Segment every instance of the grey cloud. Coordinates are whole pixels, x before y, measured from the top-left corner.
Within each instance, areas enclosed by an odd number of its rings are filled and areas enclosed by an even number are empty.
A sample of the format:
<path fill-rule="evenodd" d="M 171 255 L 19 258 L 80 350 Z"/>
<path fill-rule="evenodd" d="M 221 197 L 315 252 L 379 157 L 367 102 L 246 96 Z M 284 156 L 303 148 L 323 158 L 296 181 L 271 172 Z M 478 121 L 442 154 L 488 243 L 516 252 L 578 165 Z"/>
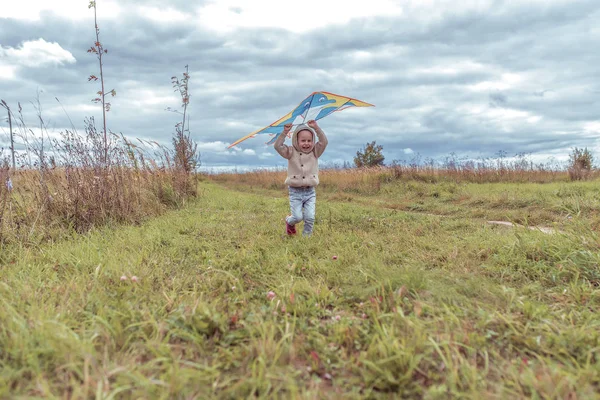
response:
<path fill-rule="evenodd" d="M 300 35 L 280 29 L 241 29 L 225 35 L 203 30 L 192 23 L 160 24 L 139 18 L 130 6 L 119 20 L 100 21 L 102 40 L 109 50 L 105 63 L 107 86 L 118 91 L 109 118 L 111 130 L 168 143 L 179 115 L 165 111 L 166 106 L 176 108 L 179 103 L 172 90 L 170 76 L 181 76 L 184 64 L 190 65 L 190 127 L 195 138 L 204 143 L 229 143 L 283 116 L 308 94 L 318 89 L 348 95 L 377 105 L 364 112 L 349 109 L 320 121 L 331 141 L 322 161 L 351 160 L 358 149 L 372 139 L 383 145 L 386 161 L 414 157 L 403 153 L 406 147 L 425 157 L 443 157 L 449 154 L 492 155 L 501 150 L 511 154 L 524 152 L 554 154 L 574 146 L 595 146 L 596 134 L 583 132 L 582 123 L 597 121 L 600 97 L 600 54 L 590 50 L 600 47 L 600 38 L 594 21 L 600 20 L 600 5 L 595 1 L 536 4 L 498 1 L 481 12 L 461 12 L 460 7 L 434 21 L 408 16 L 355 19 L 344 25 L 328 26 Z M 38 87 L 44 87 L 45 110 L 57 128 L 70 126 L 53 96 L 58 96 L 77 126 L 90 112 L 77 106 L 88 105 L 99 86 L 87 81 L 89 74 L 97 74 L 97 61 L 85 51 L 95 39 L 92 25 L 69 21 L 47 14 L 41 22 L 0 21 L 0 44 L 16 48 L 25 40 L 43 39 L 57 42 L 78 60 L 75 64 L 49 68 L 18 68 L 18 81 L 0 81 L 0 96 L 11 103 L 31 101 Z M 205 165 L 284 165 L 284 160 L 263 143 L 270 138 L 260 136 L 243 142 L 238 148 L 254 150 L 255 154 L 204 148 L 202 158 Z M 490 111 L 524 113 L 538 119 L 531 123 L 521 116 L 505 130 L 504 121 Z M 165 102 L 139 104 L 149 89 Z M 522 80 L 496 87 L 508 74 L 520 76 Z M 190 8 L 185 1 L 168 3 L 182 13 Z M 466 111 L 472 107 L 484 111 L 479 115 Z M 157 6 L 163 3 L 154 0 L 143 5 Z M 263 152 L 274 156 L 260 158 Z M 473 89 L 486 82 L 485 88 Z"/>
<path fill-rule="evenodd" d="M 494 93 L 490 93 L 489 96 L 490 102 L 489 100 L 489 105 L 492 107 L 496 107 L 506 105 L 508 100 L 506 94 L 500 92 L 496 92 Z"/>

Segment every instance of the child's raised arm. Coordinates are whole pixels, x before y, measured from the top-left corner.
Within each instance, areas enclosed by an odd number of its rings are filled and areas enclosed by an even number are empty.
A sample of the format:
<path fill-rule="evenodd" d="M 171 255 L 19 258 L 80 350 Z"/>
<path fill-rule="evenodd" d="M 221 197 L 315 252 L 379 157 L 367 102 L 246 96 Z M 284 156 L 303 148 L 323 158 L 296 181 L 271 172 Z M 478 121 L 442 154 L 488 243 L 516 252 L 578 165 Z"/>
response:
<path fill-rule="evenodd" d="M 315 146 L 315 151 L 316 157 L 320 157 L 324 151 L 328 143 L 328 139 L 322 129 L 320 128 L 315 120 L 308 121 L 308 126 L 315 130 L 316 136 L 317 134 L 318 141 Z"/>
<path fill-rule="evenodd" d="M 292 128 L 292 124 L 288 124 L 284 125 L 284 129 L 282 133 L 278 136 L 274 144 L 275 150 L 284 158 L 288 159 L 292 156 L 292 151 L 290 147 L 284 144 L 285 139 Z"/>

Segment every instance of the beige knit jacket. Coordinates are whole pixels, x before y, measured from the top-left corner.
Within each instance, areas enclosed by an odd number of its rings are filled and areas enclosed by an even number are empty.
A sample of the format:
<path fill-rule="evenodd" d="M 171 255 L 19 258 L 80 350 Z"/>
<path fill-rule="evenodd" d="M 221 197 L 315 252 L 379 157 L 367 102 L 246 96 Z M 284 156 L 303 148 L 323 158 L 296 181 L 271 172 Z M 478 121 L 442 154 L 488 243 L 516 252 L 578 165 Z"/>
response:
<path fill-rule="evenodd" d="M 319 127 L 314 130 L 307 125 L 302 124 L 297 127 L 292 136 L 292 146 L 288 146 L 284 144 L 286 135 L 281 133 L 274 143 L 275 149 L 280 155 L 288 160 L 288 164 L 287 177 L 285 181 L 286 185 L 294 187 L 313 187 L 319 185 L 318 168 L 318 159 L 323 153 L 328 143 L 325 133 Z M 302 130 L 309 130 L 313 135 L 313 144 L 315 141 L 315 132 L 318 140 L 310 151 L 305 153 L 300 148 L 298 141 L 298 133 Z"/>

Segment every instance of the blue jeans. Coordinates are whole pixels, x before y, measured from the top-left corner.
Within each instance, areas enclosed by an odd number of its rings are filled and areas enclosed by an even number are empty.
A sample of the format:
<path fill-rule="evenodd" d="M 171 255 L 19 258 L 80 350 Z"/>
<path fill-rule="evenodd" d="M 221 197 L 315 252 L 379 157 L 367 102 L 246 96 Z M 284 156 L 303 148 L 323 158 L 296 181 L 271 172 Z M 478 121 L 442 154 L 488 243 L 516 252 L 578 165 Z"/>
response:
<path fill-rule="evenodd" d="M 306 187 L 302 188 L 289 186 L 289 195 L 291 215 L 286 218 L 286 222 L 290 225 L 295 225 L 304 219 L 303 235 L 307 236 L 312 234 L 313 227 L 315 219 L 316 197 L 316 192 L 314 187 Z"/>

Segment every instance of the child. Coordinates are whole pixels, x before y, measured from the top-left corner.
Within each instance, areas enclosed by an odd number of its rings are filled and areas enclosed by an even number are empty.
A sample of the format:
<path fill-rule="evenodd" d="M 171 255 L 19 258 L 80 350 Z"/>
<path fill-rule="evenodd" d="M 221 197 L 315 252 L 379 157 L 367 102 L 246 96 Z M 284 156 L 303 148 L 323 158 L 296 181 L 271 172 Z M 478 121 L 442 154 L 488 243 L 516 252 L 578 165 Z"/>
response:
<path fill-rule="evenodd" d="M 318 159 L 326 148 L 328 141 L 324 133 L 315 120 L 310 120 L 307 125 L 299 125 L 295 130 L 292 137 L 292 147 L 284 144 L 285 139 L 293 124 L 285 124 L 283 133 L 279 135 L 274 144 L 275 149 L 280 155 L 288 160 L 287 178 L 285 182 L 289 187 L 289 195 L 291 214 L 286 217 L 286 234 L 291 235 L 296 234 L 295 225 L 304 219 L 303 236 L 311 236 L 315 219 L 316 194 L 315 187 L 319 184 L 318 171 Z M 315 131 L 319 141 L 315 144 Z"/>

